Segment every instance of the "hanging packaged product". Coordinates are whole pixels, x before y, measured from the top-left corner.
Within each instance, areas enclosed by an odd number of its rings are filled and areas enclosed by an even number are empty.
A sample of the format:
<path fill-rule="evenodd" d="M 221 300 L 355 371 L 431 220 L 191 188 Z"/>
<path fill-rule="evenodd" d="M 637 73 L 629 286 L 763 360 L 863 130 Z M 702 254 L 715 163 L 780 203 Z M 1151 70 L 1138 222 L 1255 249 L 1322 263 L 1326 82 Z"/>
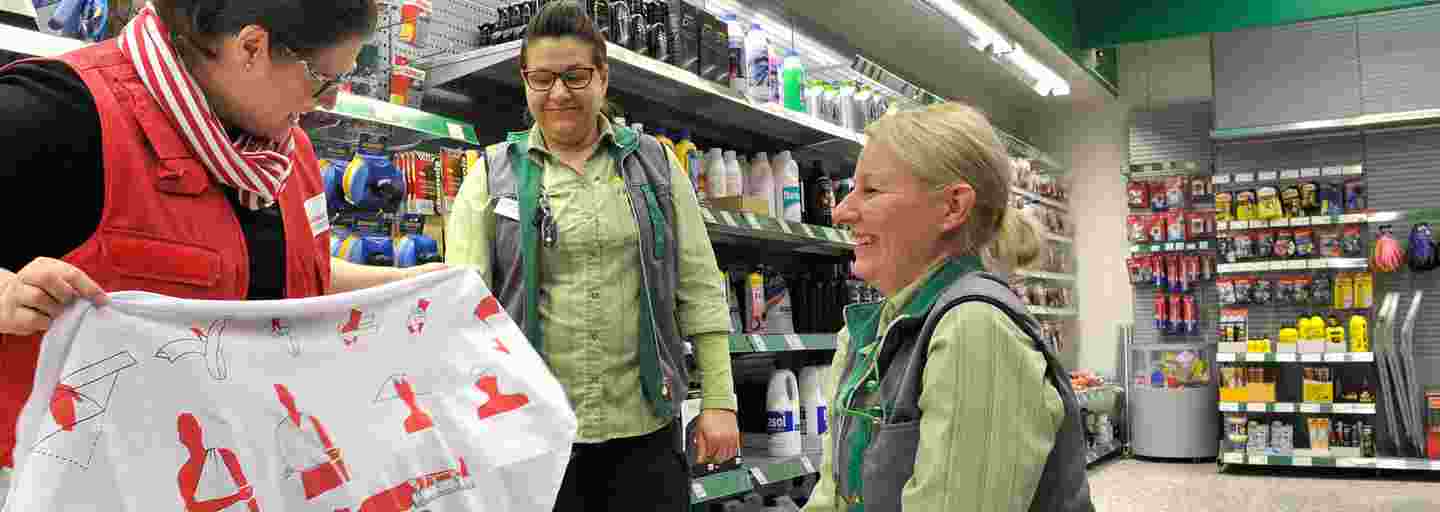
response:
<path fill-rule="evenodd" d="M 1347 351 L 1345 330 L 1342 326 L 1338 317 L 1333 314 L 1327 317 L 1327 321 L 1325 333 L 1327 344 L 1327 352 L 1343 352 Z"/>
<path fill-rule="evenodd" d="M 426 75 L 424 71 L 409 65 L 408 60 L 401 56 L 396 56 L 390 82 L 390 103 L 419 109 L 424 95 L 422 90 Z"/>
<path fill-rule="evenodd" d="M 1149 196 L 1149 187 L 1146 182 L 1138 181 L 1130 181 L 1127 185 L 1128 206 L 1131 208 L 1141 209 L 1150 207 Z"/>
<path fill-rule="evenodd" d="M 1216 271 L 1216 258 L 1214 254 L 1202 254 L 1201 276 L 1201 280 L 1208 281 L 1212 279 Z"/>
<path fill-rule="evenodd" d="M 1318 274 L 1313 276 L 1307 277 L 1307 281 L 1302 282 L 1303 290 L 1308 290 L 1309 294 L 1309 303 L 1317 306 L 1326 307 L 1330 307 L 1332 303 L 1332 281 L 1329 275 L 1322 274 Z"/>
<path fill-rule="evenodd" d="M 1166 241 L 1167 233 L 1167 216 L 1163 214 L 1156 214 L 1148 217 L 1148 237 L 1150 242 L 1162 242 Z"/>
<path fill-rule="evenodd" d="M 1223 308 L 1220 315 L 1219 334 L 1221 343 L 1245 343 L 1248 339 L 1248 310 L 1241 308 Z"/>
<path fill-rule="evenodd" d="M 1286 259 L 1291 258 L 1295 256 L 1295 246 L 1294 231 L 1290 229 L 1281 229 L 1275 232 L 1274 245 L 1272 253 L 1275 258 Z"/>
<path fill-rule="evenodd" d="M 1185 278 L 1184 279 L 1182 288 L 1184 292 L 1192 292 L 1197 286 L 1200 276 L 1200 265 L 1201 267 L 1200 257 L 1196 255 L 1188 255 L 1183 257 L 1182 262 L 1182 266 Z"/>
<path fill-rule="evenodd" d="M 768 334 L 791 334 L 795 333 L 793 308 L 791 295 L 785 277 L 777 272 L 770 271 L 765 274 L 765 319 L 764 332 Z"/>
<path fill-rule="evenodd" d="M 1256 237 L 1255 248 L 1255 258 L 1267 259 L 1272 257 L 1276 238 L 1276 231 L 1269 229 L 1257 230 L 1254 235 Z"/>
<path fill-rule="evenodd" d="M 1195 204 L 1205 202 L 1209 202 L 1214 194 L 1214 189 L 1213 178 L 1210 176 L 1193 176 L 1189 178 L 1189 196 L 1190 204 Z"/>
<path fill-rule="evenodd" d="M 1256 219 L 1256 207 L 1257 197 L 1255 191 L 1251 190 L 1244 190 L 1237 193 L 1235 197 L 1235 220 L 1247 221 Z"/>
<path fill-rule="evenodd" d="M 1369 308 L 1373 307 L 1374 282 L 1374 277 L 1372 273 L 1368 272 L 1362 272 L 1353 274 L 1354 286 L 1354 308 Z"/>
<path fill-rule="evenodd" d="M 1364 249 L 1360 226 L 1356 225 L 1347 225 L 1342 228 L 1340 241 L 1342 256 L 1347 257 L 1356 258 L 1364 256 Z"/>
<path fill-rule="evenodd" d="M 1295 247 L 1294 256 L 1298 258 L 1312 258 L 1316 253 L 1316 248 L 1314 240 L 1314 231 L 1310 228 L 1299 228 L 1295 230 Z"/>
<path fill-rule="evenodd" d="M 1168 331 L 1168 316 L 1166 312 L 1167 306 L 1167 295 L 1162 292 L 1156 292 L 1153 302 L 1153 308 L 1154 328 L 1159 332 L 1163 333 Z"/>
<path fill-rule="evenodd" d="M 1147 184 L 1149 191 L 1149 197 L 1151 204 L 1151 209 L 1156 212 L 1162 212 L 1169 209 L 1167 190 L 1166 186 L 1164 182 L 1151 182 Z"/>
<path fill-rule="evenodd" d="M 1180 254 L 1169 254 L 1165 256 L 1166 264 L 1166 273 L 1168 280 L 1168 289 L 1173 292 L 1180 292 L 1184 287 L 1185 278 L 1182 266 Z"/>
<path fill-rule="evenodd" d="M 1282 276 L 1276 279 L 1276 291 L 1275 304 L 1293 304 L 1295 299 L 1296 283 L 1294 276 Z"/>
<path fill-rule="evenodd" d="M 1301 205 L 1304 216 L 1311 216 L 1320 215 L 1321 211 L 1321 207 L 1319 199 L 1319 188 L 1315 182 L 1306 181 L 1299 184 Z"/>
<path fill-rule="evenodd" d="M 1169 209 L 1179 209 L 1185 207 L 1186 189 L 1186 183 L 1187 177 L 1183 176 L 1173 176 L 1167 178 L 1165 183 L 1166 185 L 1167 201 Z"/>
<path fill-rule="evenodd" d="M 1247 277 L 1243 277 L 1233 279 L 1235 299 L 1235 304 L 1247 305 L 1252 303 L 1253 299 L 1253 295 L 1254 282 L 1253 278 Z"/>
<path fill-rule="evenodd" d="M 1221 277 L 1216 280 L 1217 293 L 1219 302 L 1223 305 L 1232 305 L 1237 304 L 1237 302 L 1233 280 L 1231 278 Z"/>
<path fill-rule="evenodd" d="M 1290 185 L 1283 189 L 1280 196 L 1285 218 L 1291 218 L 1304 216 L 1300 191 L 1299 185 Z"/>
<path fill-rule="evenodd" d="M 1283 208 L 1280 199 L 1278 190 L 1272 186 L 1264 186 L 1259 188 L 1257 192 L 1256 219 L 1261 220 L 1269 220 L 1282 218 L 1283 214 Z"/>
<path fill-rule="evenodd" d="M 1182 332 L 1187 335 L 1198 334 L 1198 313 L 1194 295 L 1183 295 L 1183 327 Z"/>
<path fill-rule="evenodd" d="M 1170 294 L 1167 311 L 1169 315 L 1169 320 L 1167 324 L 1167 332 L 1174 334 L 1183 334 L 1185 330 L 1184 313 L 1184 299 L 1182 295 L 1178 294 Z"/>
<path fill-rule="evenodd" d="M 1185 213 L 1188 233 L 1187 234 L 1187 239 L 1196 239 L 1206 237 L 1209 233 L 1209 218 L 1213 213 L 1194 211 L 1190 211 Z"/>
<path fill-rule="evenodd" d="M 1263 305 L 1270 304 L 1274 297 L 1275 282 L 1265 278 L 1257 278 L 1254 282 L 1252 292 L 1252 303 L 1258 305 Z"/>
<path fill-rule="evenodd" d="M 1220 262 L 1227 263 L 1234 263 L 1238 261 L 1238 256 L 1235 250 L 1235 245 L 1233 236 L 1227 232 L 1225 233 L 1218 233 L 1216 241 L 1217 249 L 1217 254 Z"/>
<path fill-rule="evenodd" d="M 1249 260 L 1256 256 L 1254 233 L 1248 232 L 1242 232 L 1232 235 L 1233 250 L 1235 255 L 1234 260 L 1237 261 Z"/>
<path fill-rule="evenodd" d="M 406 0 L 400 10 L 401 24 L 398 36 L 400 41 L 419 47 L 424 47 L 425 28 L 428 24 L 432 9 L 431 0 Z"/>
<path fill-rule="evenodd" d="M 1146 281 L 1141 270 L 1141 256 L 1133 256 L 1126 259 L 1126 264 L 1129 281 L 1132 285 L 1145 283 Z"/>
<path fill-rule="evenodd" d="M 1340 236 L 1339 230 L 1334 228 L 1318 228 L 1315 230 L 1318 253 L 1320 257 L 1330 257 L 1337 258 L 1343 256 L 1343 251 L 1341 247 Z"/>
<path fill-rule="evenodd" d="M 1349 320 L 1349 352 L 1370 352 L 1370 345 L 1368 339 L 1368 321 L 1365 316 L 1357 314 L 1351 316 Z"/>
<path fill-rule="evenodd" d="M 1228 222 L 1233 220 L 1232 208 L 1233 206 L 1233 194 L 1230 192 L 1219 192 L 1215 194 L 1215 201 L 1216 215 L 1215 220 L 1218 222 Z"/>
<path fill-rule="evenodd" d="M 1341 310 L 1350 309 L 1355 307 L 1354 300 L 1354 281 L 1352 275 L 1346 273 L 1342 273 L 1336 276 L 1333 299 L 1333 308 Z"/>
<path fill-rule="evenodd" d="M 763 333 L 765 328 L 765 319 L 766 307 L 764 275 L 757 269 L 749 274 L 747 280 L 748 288 L 747 319 L 745 333 Z"/>
<path fill-rule="evenodd" d="M 1150 257 L 1150 262 L 1152 270 L 1153 285 L 1158 289 L 1162 290 L 1168 288 L 1168 280 L 1165 257 L 1157 254 Z"/>
<path fill-rule="evenodd" d="M 1337 216 L 1344 213 L 1344 196 L 1343 185 L 1338 183 L 1322 183 L 1319 188 L 1319 197 L 1321 208 L 1320 215 Z"/>
<path fill-rule="evenodd" d="M 1168 235 L 1167 240 L 1171 242 L 1179 242 L 1187 240 L 1186 234 L 1187 224 L 1184 220 L 1185 211 L 1176 209 L 1172 209 L 1165 214 Z"/>
<path fill-rule="evenodd" d="M 1311 403 L 1333 403 L 1334 391 L 1333 384 L 1327 380 L 1328 368 L 1310 367 L 1303 368 L 1302 395 L 1304 402 Z M 1311 450 L 1328 450 L 1329 432 L 1328 423 L 1323 426 L 1318 425 L 1316 421 L 1328 422 L 1327 419 L 1310 418 L 1311 440 Z M 1317 446 L 1318 441 L 1321 445 Z"/>
<path fill-rule="evenodd" d="M 1362 179 L 1352 179 L 1344 181 L 1344 207 L 1347 212 L 1360 212 L 1368 209 L 1368 202 L 1367 187 L 1365 183 Z"/>
<path fill-rule="evenodd" d="M 1424 222 L 1413 225 L 1408 238 L 1407 264 L 1412 272 L 1419 273 L 1430 271 L 1440 265 L 1440 257 L 1436 257 L 1438 253 L 1431 226 Z"/>
<path fill-rule="evenodd" d="M 1403 251 L 1394 237 L 1391 226 L 1386 225 L 1380 227 L 1372 252 L 1371 263 L 1376 270 L 1382 272 L 1393 272 L 1397 270 L 1405 259 Z"/>

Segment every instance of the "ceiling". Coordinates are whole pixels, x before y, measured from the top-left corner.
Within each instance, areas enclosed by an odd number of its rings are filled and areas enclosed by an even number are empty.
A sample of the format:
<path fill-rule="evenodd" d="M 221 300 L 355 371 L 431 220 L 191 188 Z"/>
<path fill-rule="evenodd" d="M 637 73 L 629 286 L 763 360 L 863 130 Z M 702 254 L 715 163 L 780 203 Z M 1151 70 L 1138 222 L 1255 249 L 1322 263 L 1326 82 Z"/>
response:
<path fill-rule="evenodd" d="M 1001 128 L 1016 131 L 1027 114 L 1058 104 L 1114 101 L 1113 97 L 1003 0 L 972 0 L 964 3 L 1037 58 L 1069 80 L 1073 91 L 1069 97 L 1040 97 L 999 64 L 970 46 L 964 34 L 951 20 L 907 0 L 839 2 L 832 0 L 783 0 L 784 9 L 793 15 L 841 37 L 860 53 L 907 80 L 940 96 L 974 105 L 986 111 Z"/>

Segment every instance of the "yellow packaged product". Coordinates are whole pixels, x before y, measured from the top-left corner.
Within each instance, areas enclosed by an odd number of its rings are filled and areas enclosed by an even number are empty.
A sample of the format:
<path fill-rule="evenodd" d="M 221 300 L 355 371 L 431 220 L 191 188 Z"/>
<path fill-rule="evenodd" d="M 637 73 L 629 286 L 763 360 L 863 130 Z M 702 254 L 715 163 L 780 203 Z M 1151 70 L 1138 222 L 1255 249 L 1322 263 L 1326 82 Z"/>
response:
<path fill-rule="evenodd" d="M 1354 274 L 1354 308 L 1369 308 L 1373 306 L 1374 274 L 1369 272 Z"/>
<path fill-rule="evenodd" d="M 1368 338 L 1368 320 L 1362 315 L 1353 315 L 1349 321 L 1349 329 L 1350 341 L 1349 352 L 1370 352 L 1370 348 Z"/>
<path fill-rule="evenodd" d="M 1333 297 L 1335 309 L 1351 309 L 1355 307 L 1354 282 L 1354 277 L 1347 273 L 1336 275 Z"/>
<path fill-rule="evenodd" d="M 1327 343 L 1333 344 L 1344 345 L 1346 341 L 1345 336 L 1345 329 L 1341 325 L 1339 319 L 1334 315 L 1329 315 L 1327 322 L 1327 327 L 1325 331 Z"/>

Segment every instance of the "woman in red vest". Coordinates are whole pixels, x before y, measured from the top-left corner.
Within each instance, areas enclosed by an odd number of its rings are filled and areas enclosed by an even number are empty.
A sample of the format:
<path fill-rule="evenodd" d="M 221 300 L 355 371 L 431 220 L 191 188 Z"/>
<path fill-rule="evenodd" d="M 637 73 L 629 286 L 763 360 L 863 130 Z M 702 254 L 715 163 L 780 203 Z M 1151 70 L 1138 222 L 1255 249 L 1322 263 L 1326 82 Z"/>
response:
<path fill-rule="evenodd" d="M 6 249 L 0 252 L 0 466 L 10 466 L 16 418 L 31 389 L 41 335 L 70 302 L 83 298 L 103 304 L 105 290 L 139 290 L 192 299 L 251 300 L 307 297 L 375 286 L 439 268 L 435 266 L 401 269 L 364 267 L 330 259 L 326 203 L 314 149 L 297 123 L 303 113 L 335 103 L 336 86 L 354 66 L 363 41 L 376 29 L 378 7 L 373 0 L 153 0 L 115 38 L 47 60 L 22 61 L 0 69 L 0 175 L 0 189 L 49 198 L 30 220 L 13 223 Z M 33 213 L 12 211 L 12 219 Z"/>

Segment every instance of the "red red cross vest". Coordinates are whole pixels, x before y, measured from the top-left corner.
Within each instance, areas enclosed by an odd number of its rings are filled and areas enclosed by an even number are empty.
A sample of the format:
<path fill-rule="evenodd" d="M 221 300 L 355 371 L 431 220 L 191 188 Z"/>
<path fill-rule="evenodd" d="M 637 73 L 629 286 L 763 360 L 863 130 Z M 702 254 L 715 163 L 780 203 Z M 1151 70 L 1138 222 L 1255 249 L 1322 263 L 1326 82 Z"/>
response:
<path fill-rule="evenodd" d="M 94 235 L 62 259 L 84 271 L 107 291 L 137 290 L 190 299 L 242 300 L 248 295 L 249 261 L 244 234 L 223 186 L 214 180 L 143 85 L 134 68 L 113 39 L 57 57 L 78 73 L 92 94 L 101 121 L 106 190 L 102 218 Z M 323 215 L 323 187 L 312 145 L 302 129 L 293 128 L 296 145 L 292 174 L 278 199 L 283 218 L 286 247 L 286 297 L 299 298 L 324 294 L 330 282 L 329 231 L 314 233 L 306 202 L 322 195 L 309 205 Z M 13 467 L 16 421 L 31 390 L 43 333 L 31 336 L 0 336 L 0 466 Z M 37 172 L 66 172 L 70 169 L 33 169 Z M 326 226 L 317 217 L 315 226 Z"/>

